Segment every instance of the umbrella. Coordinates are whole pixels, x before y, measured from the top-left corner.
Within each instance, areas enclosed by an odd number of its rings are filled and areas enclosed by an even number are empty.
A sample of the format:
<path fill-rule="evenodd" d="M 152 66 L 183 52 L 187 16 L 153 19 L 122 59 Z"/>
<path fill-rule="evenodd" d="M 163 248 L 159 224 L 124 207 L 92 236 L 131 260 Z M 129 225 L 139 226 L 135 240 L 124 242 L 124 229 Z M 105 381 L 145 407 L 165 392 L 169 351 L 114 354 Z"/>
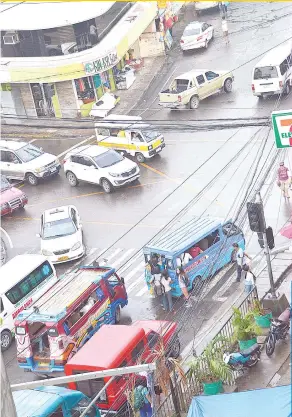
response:
<path fill-rule="evenodd" d="M 289 239 L 292 239 L 292 224 L 290 224 L 286 226 L 281 229 L 280 234 L 285 237 Z"/>

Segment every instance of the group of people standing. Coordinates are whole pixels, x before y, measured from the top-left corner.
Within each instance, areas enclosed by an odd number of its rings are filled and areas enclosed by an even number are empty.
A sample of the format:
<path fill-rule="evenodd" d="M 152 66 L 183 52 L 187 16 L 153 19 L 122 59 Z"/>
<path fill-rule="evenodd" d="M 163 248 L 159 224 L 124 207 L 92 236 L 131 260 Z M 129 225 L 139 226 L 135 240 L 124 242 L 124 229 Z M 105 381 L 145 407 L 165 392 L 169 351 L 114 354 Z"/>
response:
<path fill-rule="evenodd" d="M 167 270 L 159 260 L 158 255 L 152 255 L 149 261 L 146 266 L 146 280 L 150 291 L 153 295 L 159 299 L 164 310 L 169 312 L 173 310 L 173 303 L 171 289 L 172 279 L 169 275 Z M 183 267 L 183 260 L 181 260 L 181 263 L 177 270 L 178 276 L 178 280 L 179 286 L 183 294 L 186 301 L 186 307 L 190 307 L 189 299 L 190 297 L 188 292 L 189 280 L 185 271 Z"/>

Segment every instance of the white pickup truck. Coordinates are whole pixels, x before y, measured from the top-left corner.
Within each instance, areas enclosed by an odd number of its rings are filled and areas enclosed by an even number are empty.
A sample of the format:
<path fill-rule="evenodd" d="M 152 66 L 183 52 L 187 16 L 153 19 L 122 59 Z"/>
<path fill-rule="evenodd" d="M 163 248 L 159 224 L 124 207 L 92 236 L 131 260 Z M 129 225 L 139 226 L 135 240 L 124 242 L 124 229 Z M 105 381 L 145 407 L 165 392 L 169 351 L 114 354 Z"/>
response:
<path fill-rule="evenodd" d="M 162 91 L 159 95 L 159 105 L 165 107 L 165 108 L 176 109 L 188 106 L 192 109 L 196 109 L 199 105 L 200 101 L 212 95 L 222 91 L 229 93 L 232 91 L 232 85 L 234 78 L 232 72 L 224 71 L 194 70 L 179 76 L 175 79 L 167 90 Z"/>

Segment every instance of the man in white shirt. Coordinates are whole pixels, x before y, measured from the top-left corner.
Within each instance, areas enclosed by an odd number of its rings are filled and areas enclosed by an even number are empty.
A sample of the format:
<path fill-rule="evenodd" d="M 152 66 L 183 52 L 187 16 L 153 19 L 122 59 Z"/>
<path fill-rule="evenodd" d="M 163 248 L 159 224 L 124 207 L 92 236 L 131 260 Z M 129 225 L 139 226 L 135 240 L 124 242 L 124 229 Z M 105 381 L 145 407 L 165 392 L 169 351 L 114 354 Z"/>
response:
<path fill-rule="evenodd" d="M 180 257 L 177 258 L 177 266 L 178 268 L 184 266 L 190 262 L 193 258 L 188 252 L 181 254 Z"/>
<path fill-rule="evenodd" d="M 250 256 L 249 256 L 241 249 L 237 243 L 233 243 L 233 245 L 235 253 L 237 265 L 237 276 L 236 281 L 239 282 L 240 282 L 242 272 L 243 268 L 247 263 L 247 257 L 250 261 L 251 260 Z"/>

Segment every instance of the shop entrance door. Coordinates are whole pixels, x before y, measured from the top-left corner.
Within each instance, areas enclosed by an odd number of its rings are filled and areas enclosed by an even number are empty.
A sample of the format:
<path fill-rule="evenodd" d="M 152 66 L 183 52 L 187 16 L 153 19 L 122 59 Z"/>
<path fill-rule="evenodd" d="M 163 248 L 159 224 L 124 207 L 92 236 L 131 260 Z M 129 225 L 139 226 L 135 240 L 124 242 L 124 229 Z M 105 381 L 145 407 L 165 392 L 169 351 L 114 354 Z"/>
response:
<path fill-rule="evenodd" d="M 38 117 L 55 117 L 55 113 L 53 105 L 52 99 L 55 94 L 54 84 L 47 83 L 41 84 L 35 83 L 31 83 L 31 89 L 32 93 L 37 114 Z"/>

